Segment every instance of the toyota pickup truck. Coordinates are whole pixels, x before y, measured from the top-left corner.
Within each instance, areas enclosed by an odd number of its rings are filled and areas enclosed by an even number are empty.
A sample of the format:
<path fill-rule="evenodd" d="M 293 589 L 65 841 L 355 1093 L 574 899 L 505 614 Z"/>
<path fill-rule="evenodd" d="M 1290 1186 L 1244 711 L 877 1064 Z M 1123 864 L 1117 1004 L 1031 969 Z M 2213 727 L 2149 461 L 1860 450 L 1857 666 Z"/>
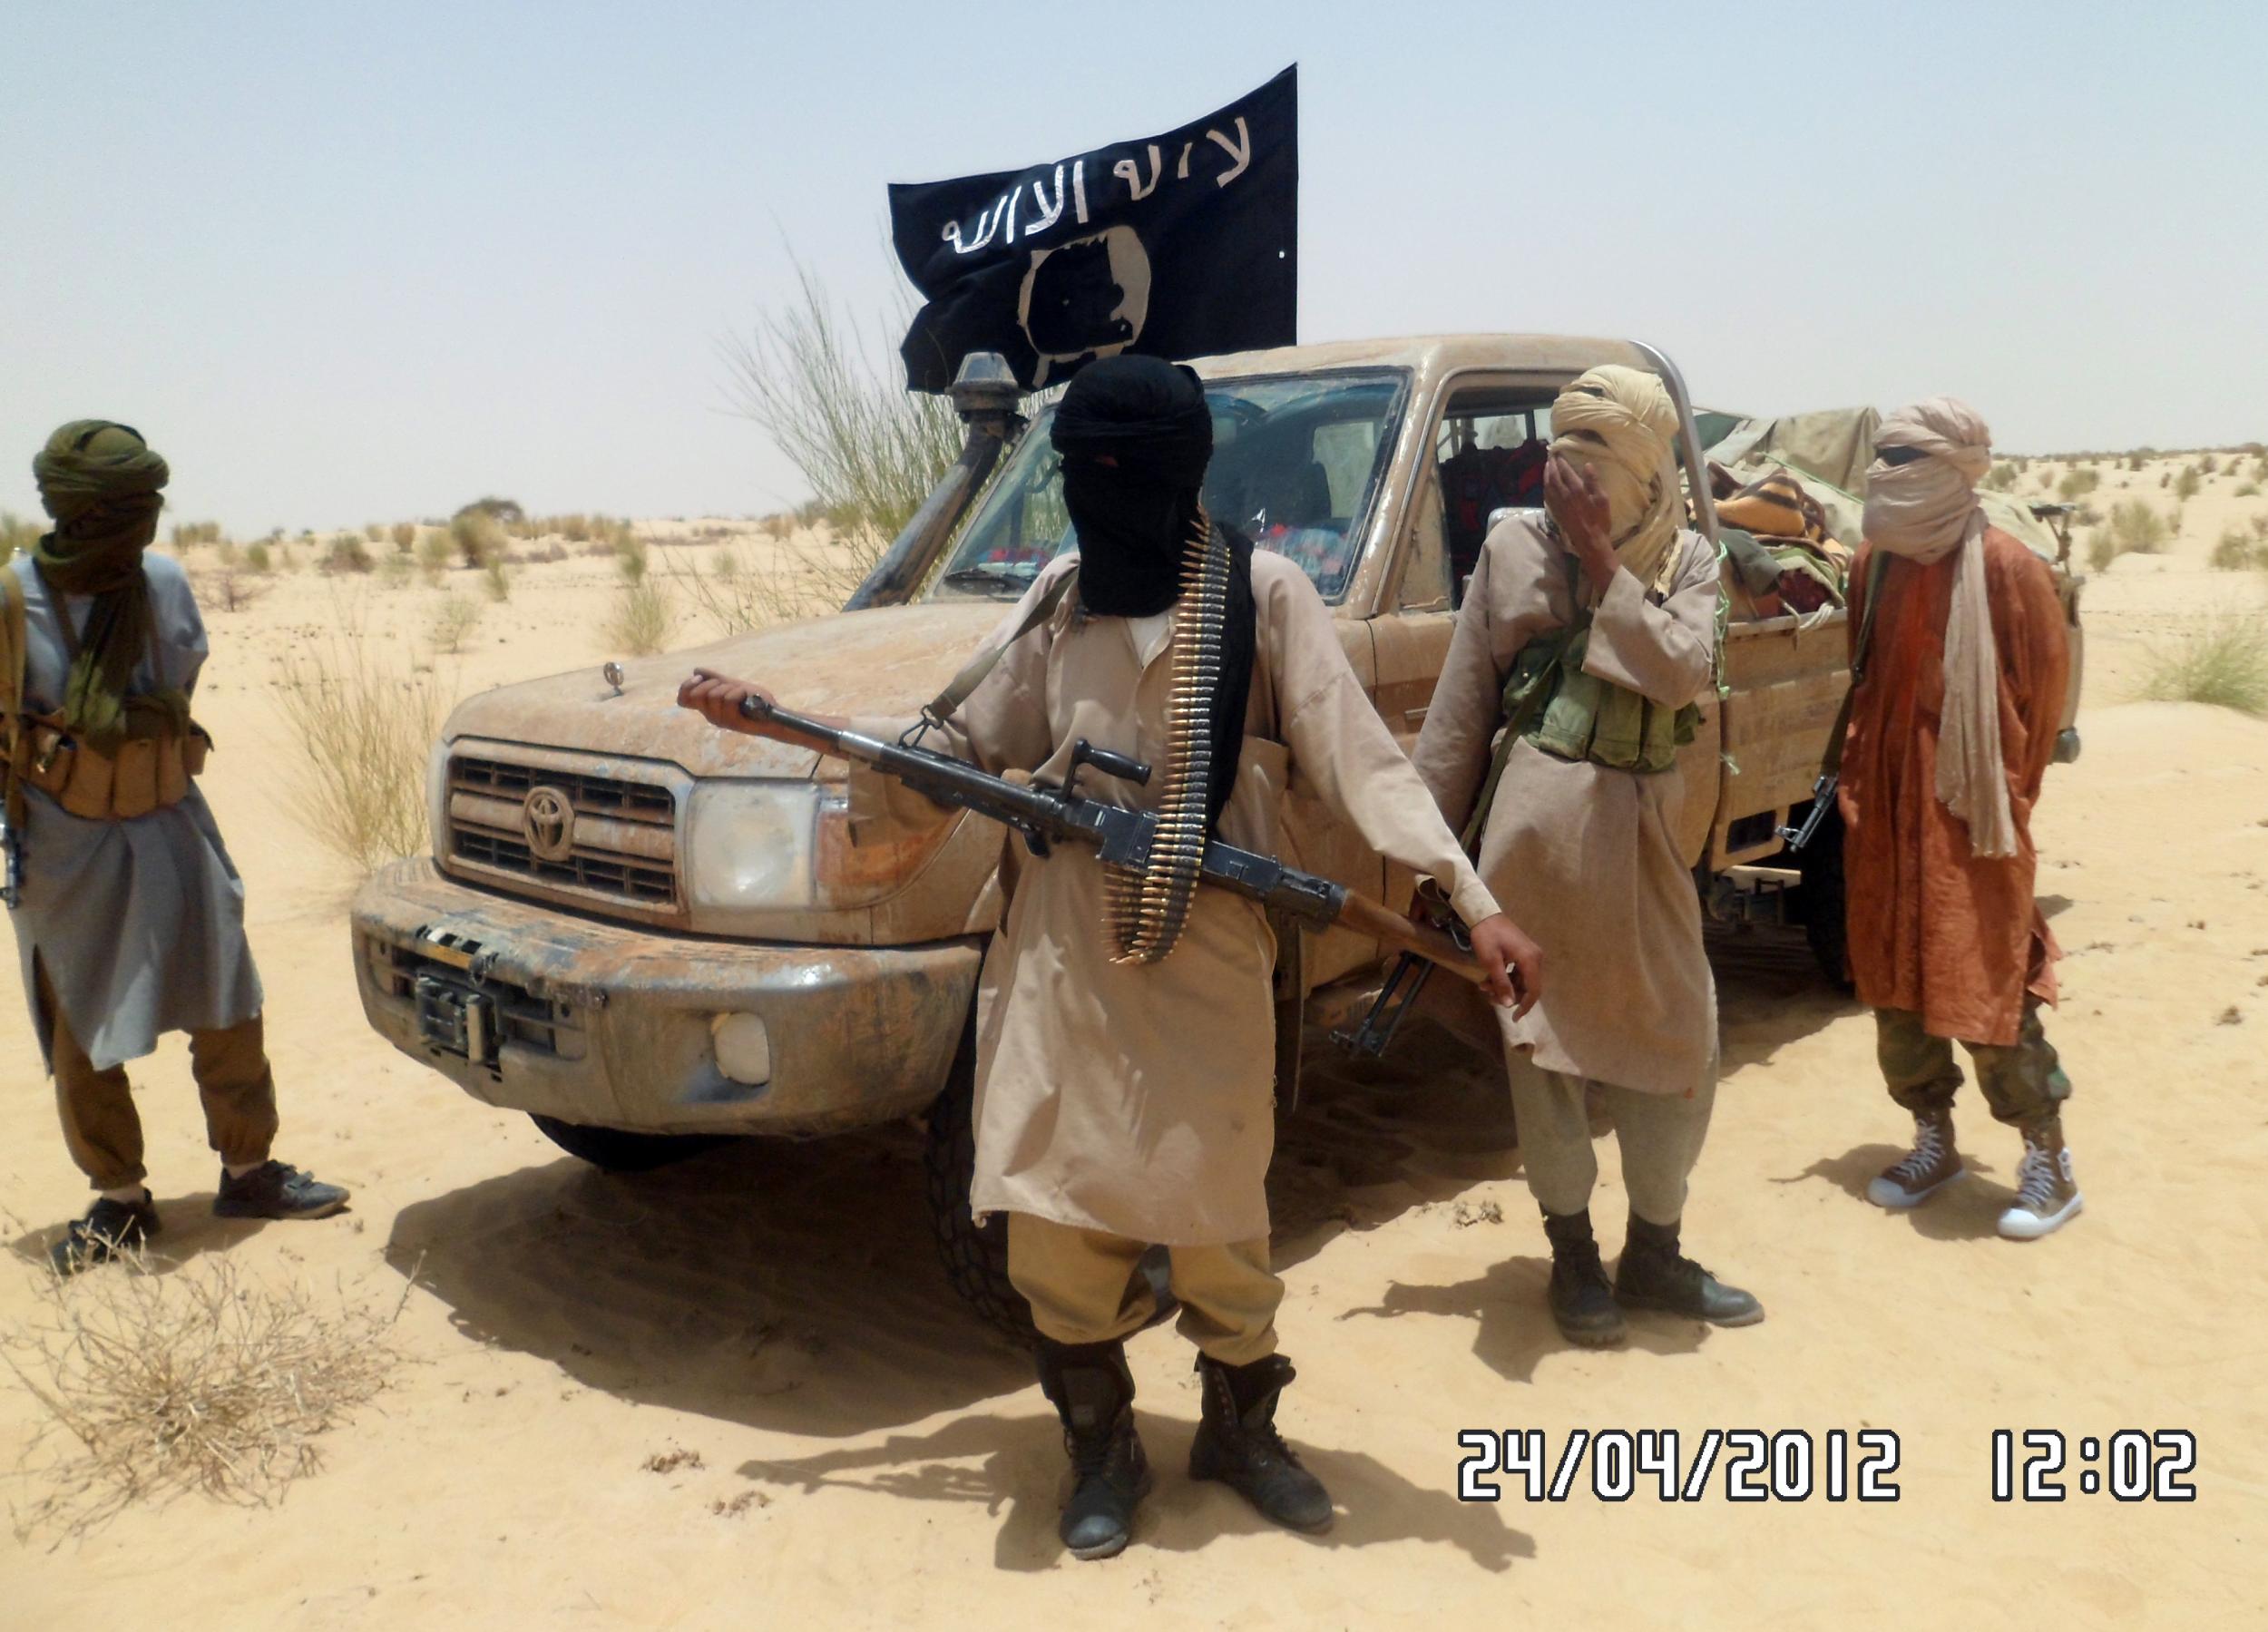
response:
<path fill-rule="evenodd" d="M 718 1136 L 817 1136 L 909 1117 L 924 1119 L 936 1226 L 954 1285 L 995 1321 L 1014 1327 L 1022 1311 L 1006 1279 L 999 1219 L 981 1227 L 968 1215 L 973 1012 L 979 967 L 1002 912 L 1005 829 L 972 816 L 886 843 L 853 843 L 844 764 L 761 738 L 718 732 L 673 700 L 692 666 L 761 679 L 800 709 L 846 716 L 907 716 L 952 674 L 1048 560 L 1072 542 L 1044 426 L 995 359 L 974 357 L 953 390 L 968 436 L 962 455 L 842 612 L 741 635 L 699 650 L 509 685 L 466 699 L 447 720 L 428 773 L 432 852 L 385 867 L 358 892 L 351 919 L 359 991 L 371 1026 L 486 1104 L 528 1114 L 564 1149 L 611 1169 L 656 1166 Z M 1561 337 L 1479 336 L 1306 346 L 1199 362 L 1216 421 L 1208 506 L 1310 573 L 1383 721 L 1407 745 L 1422 726 L 1450 641 L 1459 592 L 1495 507 L 1469 478 L 1540 455 L 1556 392 L 1579 371 L 1609 362 L 1656 371 L 1683 419 L 1680 453 L 1694 526 L 1716 536 L 1706 463 L 1684 381 L 1666 357 L 1641 343 Z M 1841 973 L 1839 836 L 1832 818 L 1786 868 L 1782 831 L 1805 809 L 1847 679 L 1843 613 L 1732 622 L 1720 693 L 1705 697 L 1698 737 L 1683 753 L 1686 852 L 1713 914 L 1812 921 L 1824 963 Z M 1287 950 L 1279 1012 L 1322 1021 L 1350 1013 L 1378 983 L 1380 947 L 1336 929 Z M 1295 784 L 1284 816 L 1286 859 L 1398 904 L 1412 885 Z"/>

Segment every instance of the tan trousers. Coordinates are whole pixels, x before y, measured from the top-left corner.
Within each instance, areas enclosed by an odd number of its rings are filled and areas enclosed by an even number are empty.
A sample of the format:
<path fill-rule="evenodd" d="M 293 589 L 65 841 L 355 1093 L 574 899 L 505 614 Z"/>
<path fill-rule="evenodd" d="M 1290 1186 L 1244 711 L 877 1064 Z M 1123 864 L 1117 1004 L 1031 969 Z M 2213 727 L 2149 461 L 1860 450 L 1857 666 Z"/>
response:
<path fill-rule="evenodd" d="M 63 1129 L 70 1155 L 97 1190 L 121 1189 L 145 1180 L 143 1136 L 124 1068 L 97 1070 L 70 1030 L 44 968 L 34 963 L 38 1002 L 52 1032 L 51 1058 Z M 263 1020 L 258 1015 L 230 1028 L 190 1032 L 192 1071 L 204 1109 L 210 1145 L 227 1165 L 241 1166 L 267 1160 L 279 1123 L 272 1078 L 264 1049 Z"/>
<path fill-rule="evenodd" d="M 1137 1273 L 1146 1244 L 1018 1212 L 1008 1217 L 1009 1275 L 1031 1306 L 1035 1324 L 1043 1336 L 1066 1344 L 1113 1342 L 1140 1329 L 1156 1312 L 1156 1299 L 1146 1277 Z M 1203 1353 L 1224 1364 L 1241 1365 L 1270 1355 L 1277 1346 L 1273 1321 L 1285 1292 L 1282 1281 L 1268 1269 L 1269 1243 L 1264 1238 L 1222 1246 L 1170 1247 L 1169 1286 L 1181 1305 L 1178 1329 Z"/>
<path fill-rule="evenodd" d="M 1687 1178 L 1703 1148 L 1716 1086 L 1713 1076 L 1686 1097 L 1597 1084 L 1614 1121 L 1630 1210 L 1649 1223 L 1667 1226 L 1679 1222 L 1686 1204 Z M 1588 1208 L 1598 1170 L 1586 1101 L 1587 1080 L 1538 1068 L 1524 1051 L 1506 1051 L 1522 1163 L 1532 1193 L 1544 1212 L 1561 1217 Z"/>

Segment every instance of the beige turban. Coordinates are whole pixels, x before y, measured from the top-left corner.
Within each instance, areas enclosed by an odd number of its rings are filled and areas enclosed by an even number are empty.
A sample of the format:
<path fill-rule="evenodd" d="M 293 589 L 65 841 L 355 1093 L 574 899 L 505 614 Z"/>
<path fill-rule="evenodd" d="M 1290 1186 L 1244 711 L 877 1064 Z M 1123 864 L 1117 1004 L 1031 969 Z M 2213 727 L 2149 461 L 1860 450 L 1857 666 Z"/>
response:
<path fill-rule="evenodd" d="M 1937 757 L 1936 793 L 1950 810 L 1968 826 L 1972 854 L 1980 857 L 2011 856 L 2017 848 L 1999 729 L 1999 658 L 1990 620 L 1982 539 L 1986 518 L 1975 497 L 1976 484 L 1989 467 L 1990 431 L 1973 408 L 1951 396 L 1937 396 L 1897 410 L 1884 418 L 1876 434 L 1876 446 L 1918 448 L 1929 456 L 1893 465 L 1879 458 L 1869 468 L 1864 515 L 1865 537 L 1876 547 L 1926 566 L 1960 549 L 1944 643 L 1945 693 Z"/>
<path fill-rule="evenodd" d="M 1584 372 L 1560 392 L 1552 407 L 1553 452 L 1590 473 L 1606 499 L 1618 562 L 1650 589 L 1662 589 L 1674 572 L 1680 492 L 1673 454 L 1679 422 L 1666 388 L 1655 374 L 1612 364 Z"/>

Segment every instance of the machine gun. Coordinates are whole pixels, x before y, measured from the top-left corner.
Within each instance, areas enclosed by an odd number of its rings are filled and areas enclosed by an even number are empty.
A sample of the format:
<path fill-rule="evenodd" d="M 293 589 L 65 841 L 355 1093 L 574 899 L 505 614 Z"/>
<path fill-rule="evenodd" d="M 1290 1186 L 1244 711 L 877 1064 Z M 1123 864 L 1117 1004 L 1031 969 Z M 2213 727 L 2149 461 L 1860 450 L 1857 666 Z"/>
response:
<path fill-rule="evenodd" d="M 950 755 L 904 743 L 889 743 L 800 715 L 752 696 L 740 702 L 742 716 L 816 751 L 862 763 L 948 807 L 973 811 L 1015 830 L 1034 855 L 1044 856 L 1059 843 L 1095 848 L 1104 864 L 1139 873 L 1147 864 L 1157 827 L 1155 813 L 1127 809 L 1081 795 L 1075 785 L 1082 767 L 1143 787 L 1151 777 L 1150 766 L 1079 740 L 1061 784 L 1002 778 Z M 1481 985 L 1488 978 L 1467 947 L 1442 930 L 1417 923 L 1328 878 L 1287 866 L 1275 857 L 1212 840 L 1204 849 L 1199 882 L 1246 896 L 1311 930 L 1345 926 Z"/>

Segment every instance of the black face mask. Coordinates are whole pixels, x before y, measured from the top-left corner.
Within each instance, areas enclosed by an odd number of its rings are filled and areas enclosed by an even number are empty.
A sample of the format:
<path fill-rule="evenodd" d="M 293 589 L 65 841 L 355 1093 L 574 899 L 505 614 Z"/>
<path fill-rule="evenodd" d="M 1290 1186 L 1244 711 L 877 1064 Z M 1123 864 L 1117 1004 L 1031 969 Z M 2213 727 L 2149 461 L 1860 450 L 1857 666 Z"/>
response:
<path fill-rule="evenodd" d="M 1185 546 L 1194 529 L 1198 512 L 1198 492 L 1166 487 L 1146 474 L 1102 465 L 1088 459 L 1066 459 L 1063 474 L 1063 498 L 1077 533 L 1080 556 L 1080 601 L 1090 612 L 1109 616 L 1142 617 L 1163 611 L 1178 598 Z"/>

